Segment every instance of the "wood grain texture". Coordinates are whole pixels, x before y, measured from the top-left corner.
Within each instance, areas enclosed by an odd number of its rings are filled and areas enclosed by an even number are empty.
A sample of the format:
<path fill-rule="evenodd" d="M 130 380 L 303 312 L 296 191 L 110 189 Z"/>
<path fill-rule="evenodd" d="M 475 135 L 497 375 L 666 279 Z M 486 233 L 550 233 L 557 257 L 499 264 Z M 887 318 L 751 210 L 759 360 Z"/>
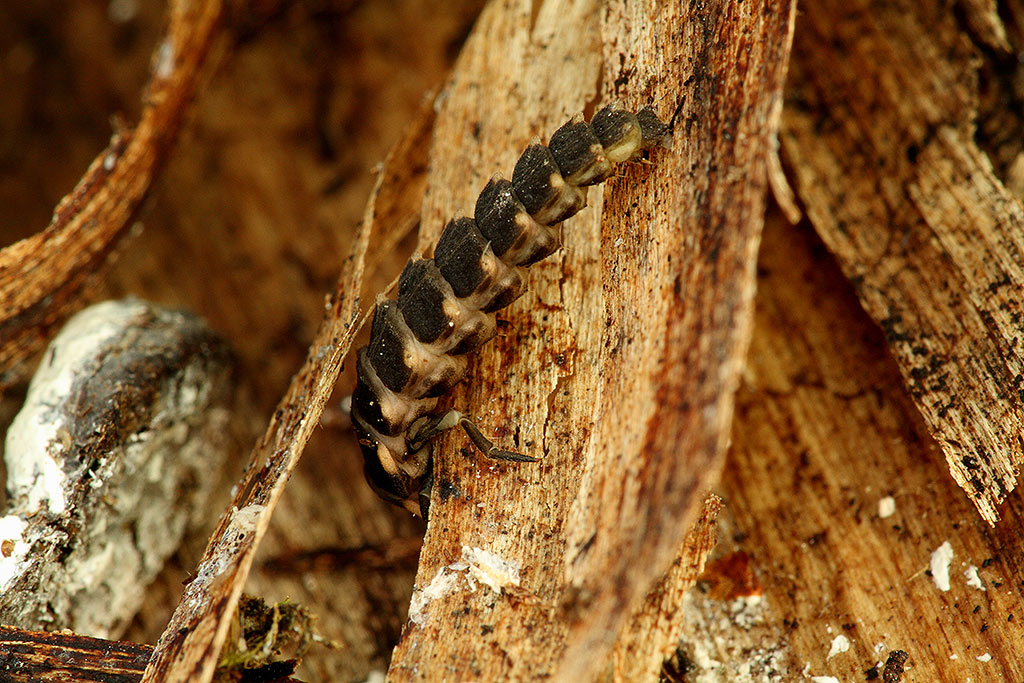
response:
<path fill-rule="evenodd" d="M 144 105 L 139 122 L 133 129 L 116 130 L 107 148 L 98 155 L 72 192 L 59 203 L 47 228 L 0 251 L 0 373 L 39 349 L 69 314 L 83 305 L 82 288 L 102 266 L 119 239 L 125 234 L 172 147 L 200 79 L 206 74 L 207 57 L 216 40 L 223 12 L 221 0 L 205 0 L 201 2 L 175 2 L 170 6 L 167 32 L 153 53 L 152 75 L 143 97 Z"/>
<path fill-rule="evenodd" d="M 0 624 L 0 679 L 8 683 L 81 683 L 100 681 L 107 683 L 135 683 L 139 681 L 153 648 L 149 645 L 123 641 L 114 641 L 66 633 L 50 633 L 25 630 Z"/>
<path fill-rule="evenodd" d="M 452 394 L 452 406 L 471 413 L 498 442 L 544 458 L 538 466 L 506 466 L 458 455 L 466 440 L 454 433 L 435 444 L 435 492 L 412 605 L 417 619 L 409 624 L 391 662 L 390 680 L 481 678 L 522 680 L 549 675 L 561 680 L 593 677 L 605 666 L 617 636 L 646 593 L 670 566 L 700 504 L 702 491 L 716 477 L 731 417 L 731 398 L 745 347 L 769 145 L 774 129 L 792 24 L 790 3 L 686 5 L 494 2 L 483 12 L 441 97 L 420 244 L 432 244 L 447 218 L 470 213 L 476 194 L 495 170 L 509 174 L 516 157 L 532 136 L 547 136 L 574 111 L 591 111 L 597 100 L 619 99 L 632 108 L 651 101 L 663 118 L 677 117 L 672 151 L 652 154 L 652 165 L 636 165 L 590 194 L 590 207 L 563 227 L 564 251 L 530 269 L 530 292 L 508 310 L 498 337 L 475 358 L 468 382 Z M 518 569 L 521 581 L 499 593 L 465 578 L 478 549 Z"/>
<path fill-rule="evenodd" d="M 690 602 L 682 649 L 694 665 L 692 675 L 736 683 L 795 680 L 803 676 L 833 676 L 842 681 L 859 681 L 894 649 L 910 654 L 902 683 L 1017 682 L 1024 676 L 1024 635 L 1020 629 L 1024 545 L 1019 532 L 1024 506 L 1017 495 L 1004 504 L 1004 520 L 994 530 L 977 515 L 970 500 L 940 466 L 944 458 L 904 387 L 882 334 L 860 308 L 855 295 L 832 258 L 806 225 L 794 229 L 775 211 L 767 218 L 759 265 L 759 293 L 747 370 L 738 397 L 732 444 L 720 489 L 725 502 L 718 552 L 746 551 L 764 592 L 760 605 L 744 608 L 697 593 Z M 931 555 L 946 541 L 953 547 L 949 591 L 941 591 L 930 569 Z M 849 639 L 849 650 L 828 656 L 837 636 Z M 880 515 L 880 501 L 892 497 L 892 515 Z M 972 586 L 966 574 L 973 566 L 981 583 Z"/>
<path fill-rule="evenodd" d="M 138 683 L 153 652 L 153 646 L 127 641 L 108 640 L 80 635 L 64 631 L 56 633 L 26 630 L 0 625 L 0 680 L 8 683 Z M 269 683 L 298 683 L 298 679 L 288 676 L 259 674 L 250 670 L 250 680 L 260 680 Z"/>
<path fill-rule="evenodd" d="M 812 222 L 857 288 L 865 309 L 885 331 L 909 390 L 946 457 L 949 470 L 990 524 L 999 518 L 998 504 L 1015 488 L 1022 459 L 1024 420 L 1021 291 L 1024 286 L 1024 213 L 1018 200 L 1011 197 L 974 141 L 974 118 L 978 108 L 977 51 L 953 13 L 940 3 L 893 3 L 860 1 L 809 4 L 798 29 L 783 124 L 782 147 L 799 196 Z"/>

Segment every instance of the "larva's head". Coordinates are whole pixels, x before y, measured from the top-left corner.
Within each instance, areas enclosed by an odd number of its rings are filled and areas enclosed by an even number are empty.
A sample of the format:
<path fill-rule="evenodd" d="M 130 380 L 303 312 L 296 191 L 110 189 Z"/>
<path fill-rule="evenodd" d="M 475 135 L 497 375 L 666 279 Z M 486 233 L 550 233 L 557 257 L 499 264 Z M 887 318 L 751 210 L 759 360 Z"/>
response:
<path fill-rule="evenodd" d="M 392 453 L 387 445 L 376 440 L 356 423 L 355 427 L 363 455 L 365 477 L 372 490 L 385 501 L 404 508 L 415 514 L 421 514 L 422 506 L 419 497 L 422 477 L 412 477 L 397 466 L 400 457 L 405 455 Z"/>

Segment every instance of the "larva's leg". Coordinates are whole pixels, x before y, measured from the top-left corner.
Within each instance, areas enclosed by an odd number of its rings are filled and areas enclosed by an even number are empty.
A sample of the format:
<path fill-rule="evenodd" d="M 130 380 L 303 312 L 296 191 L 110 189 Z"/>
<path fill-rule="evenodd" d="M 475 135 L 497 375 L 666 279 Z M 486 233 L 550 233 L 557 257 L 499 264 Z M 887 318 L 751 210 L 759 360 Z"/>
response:
<path fill-rule="evenodd" d="M 409 429 L 407 437 L 408 449 L 412 451 L 419 450 L 435 437 L 448 430 L 458 425 L 459 418 L 463 415 L 457 411 L 451 410 L 443 414 L 423 417 L 412 424 Z"/>
<path fill-rule="evenodd" d="M 421 419 L 410 428 L 408 440 L 410 450 L 416 450 L 441 433 L 456 426 L 461 426 L 479 451 L 485 456 L 492 459 L 516 462 L 538 462 L 538 458 L 498 448 L 493 442 L 486 438 L 480 430 L 469 417 L 455 410 L 450 410 L 442 415 L 434 417 Z"/>
<path fill-rule="evenodd" d="M 539 462 L 537 458 L 523 454 L 500 449 L 484 436 L 477 426 L 472 422 L 468 416 L 460 415 L 458 421 L 471 440 L 481 453 L 487 457 L 494 459 L 516 462 Z"/>
<path fill-rule="evenodd" d="M 433 473 L 432 460 L 429 460 L 426 470 L 420 481 L 420 489 L 418 493 L 421 518 L 426 522 L 428 519 L 430 501 L 433 485 Z"/>
<path fill-rule="evenodd" d="M 492 459 L 515 462 L 539 462 L 537 458 L 511 451 L 500 449 L 487 439 L 469 417 L 455 410 L 450 410 L 442 415 L 422 418 L 409 428 L 408 445 L 410 451 L 420 450 L 429 441 L 441 433 L 458 425 L 462 427 L 478 450 L 485 456 Z M 420 512 L 424 520 L 428 519 L 430 500 L 433 484 L 433 465 L 432 458 L 428 460 L 426 472 L 420 478 L 419 502 Z"/>

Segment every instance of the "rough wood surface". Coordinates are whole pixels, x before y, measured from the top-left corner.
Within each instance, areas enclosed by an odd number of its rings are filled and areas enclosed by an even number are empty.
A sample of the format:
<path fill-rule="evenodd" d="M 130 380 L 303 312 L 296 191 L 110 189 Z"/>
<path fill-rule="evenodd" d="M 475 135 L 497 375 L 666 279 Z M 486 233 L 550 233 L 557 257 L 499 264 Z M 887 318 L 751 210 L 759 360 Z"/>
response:
<path fill-rule="evenodd" d="M 733 441 L 721 485 L 724 507 L 718 553 L 746 552 L 764 595 L 754 606 L 697 593 L 688 607 L 683 647 L 695 679 L 736 683 L 796 680 L 805 676 L 832 676 L 841 681 L 860 681 L 894 649 L 910 655 L 901 683 L 962 683 L 966 680 L 1015 683 L 1024 677 L 1024 635 L 1020 630 L 1024 544 L 1020 534 L 1024 505 L 1016 495 L 1003 506 L 1004 518 L 994 530 L 977 515 L 971 502 L 944 471 L 942 454 L 905 391 L 883 335 L 859 307 L 855 295 L 831 257 L 806 225 L 794 229 L 776 212 L 767 219 L 759 264 L 759 293 L 747 370 L 738 397 Z M 952 549 L 948 592 L 940 589 L 931 566 L 932 554 L 947 541 Z M 828 656 L 838 636 L 847 637 L 850 649 Z"/>
<path fill-rule="evenodd" d="M 422 552 L 410 622 L 391 662 L 390 680 L 412 680 L 422 676 L 519 680 L 552 675 L 562 680 L 595 676 L 605 664 L 617 635 L 645 594 L 670 566 L 701 499 L 702 489 L 716 476 L 731 414 L 730 399 L 744 349 L 769 147 L 788 50 L 792 4 L 674 6 L 670 4 L 490 3 L 474 29 L 440 103 L 421 243 L 431 244 L 447 218 L 468 213 L 476 194 L 494 171 L 507 173 L 531 136 L 547 136 L 574 111 L 591 110 L 598 99 L 621 98 L 629 107 L 651 102 L 665 119 L 676 115 L 674 146 L 590 193 L 590 207 L 564 226 L 564 251 L 530 269 L 531 292 L 509 309 L 500 336 L 477 356 L 468 382 L 451 396 L 454 407 L 471 412 L 500 442 L 544 457 L 541 465 L 508 467 L 458 455 L 465 442 L 456 433 L 438 442 L 431 520 Z M 508 579 L 501 594 L 469 579 L 484 560 Z"/>
<path fill-rule="evenodd" d="M 84 304 L 81 289 L 103 264 L 119 239 L 126 233 L 173 144 L 212 49 L 224 8 L 221 0 L 205 0 L 201 2 L 172 2 L 166 34 L 153 52 L 152 77 L 143 96 L 145 104 L 137 126 L 116 130 L 107 148 L 98 155 L 73 191 L 59 203 L 47 228 L 0 251 L 0 373 L 40 349 L 69 314 Z"/>
<path fill-rule="evenodd" d="M 1023 331 L 1021 290 L 1024 286 L 1024 213 L 1018 200 L 1011 197 L 973 138 L 979 102 L 977 69 L 980 55 L 956 15 L 941 3 L 859 1 L 808 3 L 797 33 L 782 134 L 785 158 L 810 219 L 857 288 L 864 307 L 885 331 L 908 387 L 945 455 L 950 471 L 990 524 L 999 518 L 998 506 L 1014 488 L 1024 456 L 1024 363 L 1020 343 Z M 984 16 L 988 26 L 1000 26 L 998 17 L 969 2 L 972 27 Z"/>
<path fill-rule="evenodd" d="M 903 335 L 927 332 L 936 311 L 968 330 L 979 291 L 994 310 L 990 349 L 1007 333 L 997 302 L 1020 283 L 985 290 L 994 266 L 1016 277 L 1000 242 L 956 240 L 970 231 L 990 236 L 1015 225 L 1016 205 L 1002 188 L 1024 193 L 1020 107 L 1021 4 L 969 0 L 950 6 L 804 5 L 797 21 L 797 64 L 789 83 L 782 166 L 798 192 L 788 215 L 804 210 L 841 260 L 877 322 L 891 317 L 877 302 L 894 298 L 910 277 L 923 278 L 933 297 L 893 331 L 899 366 L 823 248 L 773 219 L 767 232 L 752 356 L 741 390 L 734 445 L 719 492 L 726 502 L 718 535 L 724 557 L 746 557 L 764 596 L 723 600 L 710 573 L 669 620 L 656 619 L 657 638 L 638 664 L 620 657 L 637 651 L 636 614 L 617 604 L 623 627 L 612 659 L 602 658 L 594 668 L 624 678 L 641 670 L 647 675 L 682 614 L 688 619 L 676 663 L 691 665 L 689 679 L 746 683 L 826 675 L 853 682 L 875 672 L 896 649 L 910 654 L 901 682 L 1020 681 L 1020 511 L 1017 495 L 1000 504 L 1004 523 L 990 530 L 944 471 L 940 448 L 917 416 L 929 393 L 906 398 L 901 372 L 916 377 Z M 579 5 L 559 13 L 560 2 L 520 8 L 509 38 L 476 47 L 508 62 L 467 82 L 479 85 L 478 103 L 454 86 L 438 99 L 439 121 L 422 240 L 435 239 L 444 219 L 464 212 L 487 176 L 506 172 L 529 136 L 550 134 L 563 116 L 613 92 L 630 104 L 652 99 L 662 115 L 685 95 L 675 147 L 631 170 L 591 198 L 593 215 L 581 216 L 566 231 L 566 251 L 531 274 L 532 293 L 509 314 L 502 336 L 481 357 L 454 406 L 472 409 L 490 434 L 522 448 L 536 446 L 557 456 L 537 469 L 496 467 L 457 455 L 466 442 L 455 434 L 438 447 L 454 497 L 435 501 L 439 516 L 428 536 L 419 588 L 463 557 L 462 540 L 520 561 L 521 584 L 534 592 L 473 591 L 428 605 L 450 607 L 446 625 L 462 628 L 463 650 L 491 648 L 478 662 L 504 654 L 493 643 L 533 624 L 536 633 L 513 645 L 536 656 L 547 622 L 569 601 L 536 600 L 542 574 L 568 582 L 575 570 L 562 561 L 586 534 L 541 561 L 554 539 L 588 523 L 582 502 L 570 526 L 560 499 L 583 489 L 618 493 L 646 472 L 586 480 L 576 475 L 617 442 L 588 429 L 596 421 L 622 422 L 644 393 L 615 399 L 613 374 L 601 396 L 581 391 L 607 360 L 599 345 L 615 330 L 625 330 L 617 354 L 657 348 L 649 338 L 663 322 L 629 325 L 667 269 L 659 254 L 709 254 L 736 226 L 697 221 L 729 214 L 746 166 L 704 154 L 714 140 L 760 146 L 760 134 L 730 126 L 741 110 L 717 114 L 711 103 L 742 96 L 733 79 L 742 73 L 769 92 L 785 54 L 764 57 L 760 38 L 722 57 L 754 15 L 772 22 L 777 16 L 739 6 L 718 17 L 716 4 L 693 10 L 681 38 L 646 29 L 667 9 L 632 4 L 625 22 L 618 4 L 599 11 L 597 25 L 629 24 L 659 49 L 634 51 L 631 40 L 595 25 Z M 256 3 L 234 28 L 236 40 L 230 57 L 201 96 L 189 130 L 140 215 L 147 228 L 106 275 L 104 295 L 135 294 L 199 312 L 232 341 L 240 355 L 242 390 L 254 405 L 236 415 L 258 436 L 303 359 L 373 179 L 366 172 L 406 127 L 469 31 L 476 4 L 418 10 L 418 3 Z M 311 651 L 303 680 L 362 680 L 383 667 L 399 637 L 413 579 L 418 523 L 376 501 L 362 482 L 346 419 L 329 407 L 275 513 L 247 589 L 273 599 L 293 598 L 318 612 L 323 633 L 346 649 Z M 0 146 L 4 244 L 26 236 L 26 225 L 44 225 L 59 189 L 72 186 L 65 166 L 82 169 L 107 138 L 111 103 L 137 100 L 152 48 L 124 37 L 134 32 L 157 41 L 160 9 L 104 32 L 108 3 L 69 3 L 65 28 L 55 19 L 29 21 L 30 6 L 15 8 L 0 37 L 13 25 L 48 28 L 40 39 L 31 30 L 0 64 L 5 83 L 22 84 L 0 102 L 4 144 L 35 140 L 44 151 L 24 164 Z M 186 551 L 153 592 L 131 636 L 148 641 L 165 625 L 196 560 Z M 398 213 L 370 256 L 364 298 L 392 281 L 413 246 L 401 238 L 416 219 Z M 662 568 L 633 546 L 641 534 L 614 549 L 650 576 L 646 587 L 634 575 L 621 597 L 637 602 Z M 717 286 L 697 274 L 679 281 L 685 320 L 694 320 Z M 929 572 L 932 553 L 948 540 L 953 553 L 950 592 L 940 592 Z M 660 211 L 690 216 L 671 236 L 646 219 L 651 191 Z M 48 108 L 23 95 L 26 83 L 45 82 L 47 94 L 75 86 Z M 601 567 L 614 540 L 599 534 L 579 567 Z M 849 265 L 883 254 L 874 285 Z M 523 500 L 536 506 L 539 532 L 525 539 Z M 978 384 L 949 385 L 950 395 L 970 405 Z M 416 661 L 411 625 L 395 665 Z M 675 542 L 662 544 L 666 566 L 686 530 L 676 515 Z M 696 360 L 735 348 L 683 346 Z M 449 675 L 448 664 L 422 665 L 420 677 Z M 600 592 L 580 589 L 567 597 L 600 605 Z M 136 61 L 137 83 L 109 65 Z M 985 387 L 1000 387 L 998 363 L 986 369 Z M 44 134 L 18 118 L 58 122 Z M 848 638 L 850 648 L 829 658 L 834 639 Z M 895 513 L 883 519 L 877 506 L 891 496 Z M 2 421 L 19 389 L 3 392 Z M 761 116 L 761 100 L 747 100 L 742 111 Z M 661 584 L 676 597 L 688 579 Z M 551 659 L 536 658 L 540 672 L 555 672 Z M 121 47 L 94 50 L 98 35 Z M 606 302 L 631 297 L 625 313 Z M 394 27 L 423 26 L 411 39 Z M 544 55 L 579 57 L 548 65 Z M 784 176 L 773 172 L 773 190 L 784 189 Z M 707 375 L 707 387 L 721 386 L 722 375 Z M 339 396 L 349 391 L 350 377 L 340 382 Z"/>

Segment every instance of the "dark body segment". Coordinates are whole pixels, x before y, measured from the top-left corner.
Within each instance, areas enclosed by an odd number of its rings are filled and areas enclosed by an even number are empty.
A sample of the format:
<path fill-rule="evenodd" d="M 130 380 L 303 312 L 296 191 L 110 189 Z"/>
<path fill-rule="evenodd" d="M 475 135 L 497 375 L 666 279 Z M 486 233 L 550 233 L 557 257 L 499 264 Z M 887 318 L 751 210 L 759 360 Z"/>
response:
<path fill-rule="evenodd" d="M 419 343 L 408 327 L 399 309 L 397 302 L 388 300 L 378 305 L 374 315 L 370 342 L 366 349 L 371 366 L 383 385 L 396 394 L 405 394 L 412 398 L 435 397 L 445 394 L 463 377 L 465 361 L 438 352 L 430 346 Z"/>
<path fill-rule="evenodd" d="M 580 118 L 574 118 L 555 131 L 549 142 L 549 149 L 566 181 L 577 186 L 587 186 L 603 182 L 612 174 L 612 166 L 606 156 L 602 145 L 591 125 Z"/>
<path fill-rule="evenodd" d="M 617 163 L 631 159 L 636 151 L 643 143 L 641 124 L 636 115 L 626 110 L 610 106 L 602 109 L 594 117 L 591 124 L 605 151 L 607 157 L 612 163 Z"/>
<path fill-rule="evenodd" d="M 511 267 L 495 255 L 487 240 L 480 232 L 474 220 L 470 218 L 461 218 L 450 222 L 442 234 L 435 251 L 435 260 L 441 273 L 452 288 L 454 294 L 475 309 L 488 313 L 506 306 L 519 297 L 525 290 L 525 283 L 519 269 Z"/>
<path fill-rule="evenodd" d="M 640 110 L 636 116 L 641 129 L 642 145 L 645 148 L 658 144 L 667 137 L 670 131 L 669 125 L 661 121 L 649 105 Z"/>
<path fill-rule="evenodd" d="M 392 301 L 385 301 L 378 305 L 375 311 L 372 324 L 370 342 L 367 348 L 367 354 L 373 367 L 383 384 L 396 393 L 405 388 L 412 375 L 412 371 L 407 360 L 406 347 L 407 340 L 396 319 L 397 305 Z"/>
<path fill-rule="evenodd" d="M 386 418 L 384 414 L 381 393 L 376 386 L 379 382 L 374 382 L 375 376 L 371 366 L 366 357 L 366 349 L 362 348 L 358 353 L 357 366 L 357 383 L 353 395 L 352 402 L 353 406 L 358 406 L 358 413 L 362 423 L 384 436 L 392 436 L 399 432 L 402 424 L 397 424 Z"/>
<path fill-rule="evenodd" d="M 493 318 L 466 306 L 454 293 L 451 286 L 444 278 L 433 259 L 418 259 L 408 263 L 400 277 L 399 284 L 398 304 L 407 325 L 420 342 L 431 345 L 436 352 L 457 355 L 469 352 L 492 338 L 496 331 Z"/>
<path fill-rule="evenodd" d="M 432 259 L 417 259 L 409 262 L 401 273 L 398 286 L 398 305 L 408 326 L 421 342 L 428 343 L 434 342 L 451 334 L 454 327 L 453 321 L 445 314 L 444 305 L 446 295 L 443 279 Z"/>
<path fill-rule="evenodd" d="M 481 234 L 489 240 L 494 254 L 510 265 L 528 266 L 548 256 L 560 247 L 557 232 L 533 219 L 515 193 L 511 182 L 499 176 L 492 179 L 478 197 L 475 208 L 475 219 Z"/>
<path fill-rule="evenodd" d="M 586 198 L 586 191 L 566 182 L 550 150 L 543 145 L 533 144 L 528 147 L 519 158 L 513 172 L 512 181 L 513 192 L 523 204 L 529 214 L 540 224 L 549 225 L 560 222 L 572 216 L 585 206 Z"/>
<path fill-rule="evenodd" d="M 371 436 L 364 432 L 360 436 L 360 443 L 364 444 L 364 476 L 372 489 L 382 498 L 391 503 L 401 506 L 405 500 L 417 491 L 409 488 L 414 482 L 400 472 L 389 472 L 384 466 L 377 454 L 376 446 L 371 444 Z M 356 426 L 357 434 L 362 431 Z"/>
<path fill-rule="evenodd" d="M 436 412 L 437 400 L 463 378 L 466 366 L 464 355 L 495 335 L 494 312 L 509 305 L 525 291 L 524 268 L 554 252 L 560 247 L 557 225 L 586 207 L 586 187 L 608 179 L 617 163 L 633 159 L 666 139 L 670 129 L 648 107 L 635 114 L 613 105 L 600 110 L 589 124 L 577 115 L 557 130 L 547 146 L 533 143 L 521 154 L 510 181 L 496 175 L 483 189 L 475 204 L 474 217 L 455 218 L 445 227 L 431 259 L 416 259 L 407 264 L 399 280 L 397 301 L 384 301 L 376 307 L 369 345 L 358 352 L 358 382 L 352 397 L 352 418 L 365 458 L 366 476 L 372 487 L 386 500 L 425 513 L 431 478 L 430 438 L 460 423 L 475 444 L 489 457 L 530 462 L 533 458 L 502 450 L 490 443 L 468 419 L 455 411 Z"/>
<path fill-rule="evenodd" d="M 483 253 L 488 248 L 488 242 L 480 233 L 472 218 L 459 218 L 450 221 L 443 232 L 435 249 L 435 261 L 441 273 L 452 288 L 457 297 L 467 297 L 476 292 L 479 287 L 486 285 L 486 275 L 482 262 Z"/>

